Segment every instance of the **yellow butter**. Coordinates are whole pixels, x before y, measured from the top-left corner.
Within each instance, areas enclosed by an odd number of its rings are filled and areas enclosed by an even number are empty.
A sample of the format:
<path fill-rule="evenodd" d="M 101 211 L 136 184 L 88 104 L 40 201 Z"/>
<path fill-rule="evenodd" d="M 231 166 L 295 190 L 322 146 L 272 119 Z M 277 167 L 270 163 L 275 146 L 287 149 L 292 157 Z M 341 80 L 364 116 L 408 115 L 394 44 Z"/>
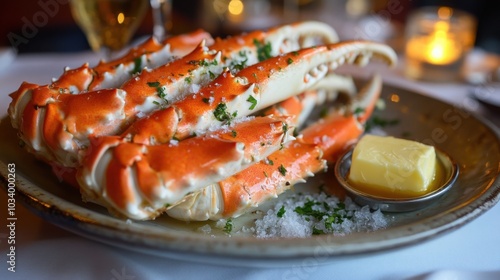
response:
<path fill-rule="evenodd" d="M 410 140 L 400 139 L 392 137 L 384 137 L 372 135 L 365 135 L 358 143 L 353 151 L 351 167 L 348 178 L 349 181 L 359 189 L 366 192 L 387 197 L 404 197 L 420 195 L 428 191 L 431 186 L 435 176 L 436 164 L 436 155 L 434 147 Z"/>

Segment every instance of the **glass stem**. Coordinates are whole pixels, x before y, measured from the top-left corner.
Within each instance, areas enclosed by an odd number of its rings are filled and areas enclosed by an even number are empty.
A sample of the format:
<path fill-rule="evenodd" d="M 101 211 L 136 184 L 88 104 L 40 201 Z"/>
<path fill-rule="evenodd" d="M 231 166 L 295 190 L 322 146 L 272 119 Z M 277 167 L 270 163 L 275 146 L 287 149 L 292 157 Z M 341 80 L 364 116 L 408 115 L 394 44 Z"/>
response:
<path fill-rule="evenodd" d="M 150 4 L 152 8 L 153 22 L 154 26 L 153 27 L 153 36 L 159 41 L 164 40 L 167 36 L 172 24 L 171 21 L 171 0 L 150 0 Z"/>

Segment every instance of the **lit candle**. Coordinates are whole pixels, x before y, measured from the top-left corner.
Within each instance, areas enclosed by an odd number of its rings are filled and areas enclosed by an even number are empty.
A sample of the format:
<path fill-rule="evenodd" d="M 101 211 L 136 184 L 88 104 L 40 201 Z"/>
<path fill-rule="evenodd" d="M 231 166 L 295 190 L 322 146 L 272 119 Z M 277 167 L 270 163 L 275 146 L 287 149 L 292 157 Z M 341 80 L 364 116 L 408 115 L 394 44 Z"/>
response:
<path fill-rule="evenodd" d="M 454 62 L 460 58 L 461 52 L 460 44 L 456 43 L 454 37 L 453 39 L 453 34 L 449 34 L 449 22 L 441 21 L 435 24 L 435 31 L 430 37 L 426 38 L 429 41 L 426 45 L 424 55 L 424 59 L 430 63 L 439 65 L 448 64 Z"/>
<path fill-rule="evenodd" d="M 466 51 L 470 48 L 474 25 L 468 23 L 469 17 L 459 12 L 455 13 L 452 8 L 444 7 L 440 7 L 434 10 L 428 9 L 417 12 L 408 23 L 407 30 L 406 54 L 407 62 L 406 74 L 413 78 L 420 78 L 432 80 L 446 80 L 445 75 L 446 70 L 450 72 L 449 77 L 456 76 Z M 442 68 L 429 68 L 430 66 Z"/>
<path fill-rule="evenodd" d="M 452 8 L 442 7 L 438 9 L 438 14 L 439 20 L 433 24 L 432 31 L 429 35 L 418 36 L 410 39 L 407 44 L 407 54 L 413 57 L 432 64 L 443 65 L 452 63 L 458 60 L 462 53 L 461 44 L 455 40 L 457 40 L 456 36 L 450 31 L 450 18 L 452 14 Z"/>

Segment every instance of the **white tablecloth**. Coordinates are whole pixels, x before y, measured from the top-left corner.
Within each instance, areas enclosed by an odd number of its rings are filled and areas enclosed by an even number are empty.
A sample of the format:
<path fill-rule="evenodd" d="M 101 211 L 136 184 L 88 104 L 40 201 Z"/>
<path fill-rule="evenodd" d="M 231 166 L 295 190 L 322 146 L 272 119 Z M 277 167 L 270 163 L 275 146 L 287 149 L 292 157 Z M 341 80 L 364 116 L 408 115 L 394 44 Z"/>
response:
<path fill-rule="evenodd" d="M 65 231 L 46 222 L 30 212 L 19 204 L 16 207 L 17 222 L 16 227 L 16 273 L 8 271 L 7 254 L 6 204 L 7 198 L 5 191 L 0 191 L 0 205 L 6 208 L 0 210 L 0 220 L 3 225 L 0 229 L 0 279 L 143 279 L 399 279 L 489 279 L 500 279 L 493 272 L 500 272 L 500 204 L 496 206 L 470 223 L 452 232 L 420 244 L 388 252 L 337 260 L 315 266 L 296 266 L 281 268 L 247 268 L 226 266 L 222 263 L 218 266 L 161 258 L 110 247 L 81 237 Z M 17 89 L 21 82 L 25 80 L 36 83 L 47 83 L 50 78 L 59 76 L 65 66 L 76 67 L 85 61 L 97 62 L 91 53 L 66 55 L 59 54 L 29 55 L 18 56 L 11 64 L 0 64 L 0 115 L 5 116 L 10 99 L 7 94 Z M 400 74 L 400 70 L 384 71 L 384 79 L 393 84 L 421 91 L 426 94 L 461 105 L 465 104 L 468 108 L 486 116 L 500 126 L 500 116 L 495 116 L 467 97 L 469 87 L 459 84 L 430 84 L 408 81 Z M 479 278 L 477 274 L 472 275 L 468 272 L 482 272 Z"/>

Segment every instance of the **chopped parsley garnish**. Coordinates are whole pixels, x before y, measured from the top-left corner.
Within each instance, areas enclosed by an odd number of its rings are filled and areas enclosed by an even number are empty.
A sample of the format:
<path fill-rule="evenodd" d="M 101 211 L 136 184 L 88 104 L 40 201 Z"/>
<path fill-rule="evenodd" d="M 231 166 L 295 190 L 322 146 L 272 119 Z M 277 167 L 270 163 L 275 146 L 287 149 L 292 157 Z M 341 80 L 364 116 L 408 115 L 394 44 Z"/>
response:
<path fill-rule="evenodd" d="M 272 47 L 270 42 L 264 44 L 258 40 L 254 38 L 253 42 L 256 47 L 257 47 L 257 51 L 258 59 L 259 61 L 263 61 L 267 59 L 272 57 L 271 53 L 272 51 Z"/>
<path fill-rule="evenodd" d="M 274 164 L 273 160 L 272 160 L 268 158 L 267 157 L 266 163 L 269 165 L 274 165 Z"/>
<path fill-rule="evenodd" d="M 231 232 L 233 228 L 232 220 L 230 219 L 228 219 L 225 224 L 224 228 L 224 232 L 229 233 L 227 234 L 231 233 Z"/>
<path fill-rule="evenodd" d="M 286 211 L 284 205 L 279 209 L 278 213 L 277 211 L 277 216 L 280 218 L 282 218 L 284 215 Z"/>
<path fill-rule="evenodd" d="M 278 171 L 284 176 L 286 175 L 287 171 L 285 167 L 284 167 L 282 163 L 278 168 Z"/>
<path fill-rule="evenodd" d="M 313 235 L 319 235 L 324 234 L 326 233 L 322 230 L 318 229 L 315 227 L 313 227 L 312 232 Z"/>
<path fill-rule="evenodd" d="M 251 103 L 251 107 L 250 105 L 249 109 L 252 110 L 256 107 L 257 103 L 257 101 L 254 97 L 250 95 L 247 99 L 246 101 Z"/>
<path fill-rule="evenodd" d="M 237 131 L 233 130 L 231 132 L 231 136 L 234 137 L 238 136 L 237 135 Z"/>
<path fill-rule="evenodd" d="M 215 79 L 216 76 L 213 72 L 209 71 L 208 71 L 210 79 Z"/>
<path fill-rule="evenodd" d="M 289 65 L 293 63 L 293 59 L 291 58 L 289 58 L 288 57 L 287 62 Z"/>
<path fill-rule="evenodd" d="M 365 129 L 366 131 L 370 131 L 373 127 L 381 127 L 383 128 L 388 126 L 395 125 L 399 123 L 399 120 L 397 119 L 384 119 L 378 116 L 373 116 L 367 121 L 365 125 Z"/>
<path fill-rule="evenodd" d="M 294 209 L 294 212 L 298 213 L 299 215 L 306 216 L 310 218 L 314 218 L 320 221 L 323 221 L 325 228 L 330 231 L 334 231 L 333 224 L 342 224 L 345 219 L 351 219 L 345 210 L 345 204 L 341 202 L 337 203 L 336 207 L 332 209 L 326 202 L 321 203 L 313 200 L 308 200 L 303 206 L 299 206 Z M 313 234 L 324 234 L 324 231 L 313 228 Z M 321 205 L 323 210 L 316 210 L 321 209 Z"/>
<path fill-rule="evenodd" d="M 189 61 L 188 64 L 193 65 L 207 66 L 214 65 L 218 65 L 218 64 L 217 60 L 213 59 L 215 60 L 210 61 L 207 59 L 203 59 L 198 61 L 194 60 Z"/>
<path fill-rule="evenodd" d="M 207 104 L 211 103 L 210 102 L 210 99 L 205 97 L 206 98 L 202 98 L 202 101 Z"/>
<path fill-rule="evenodd" d="M 192 78 L 190 77 L 186 77 L 185 80 L 188 84 L 192 83 Z"/>
<path fill-rule="evenodd" d="M 323 217 L 326 213 L 322 211 L 317 210 L 313 210 L 313 206 L 321 204 L 312 200 L 309 200 L 303 204 L 305 205 L 301 207 L 299 206 L 294 209 L 294 212 L 298 213 L 300 215 L 305 216 L 309 216 L 313 217 L 317 219 L 322 219 Z"/>
<path fill-rule="evenodd" d="M 360 107 L 359 107 L 355 108 L 355 109 L 353 113 L 354 115 L 358 115 L 365 112 L 365 109 Z"/>
<path fill-rule="evenodd" d="M 168 103 L 169 102 L 165 99 L 166 95 L 165 90 L 158 81 L 154 82 L 147 82 L 147 84 L 149 87 L 156 88 L 157 95 L 161 98 Z M 154 104 L 159 105 L 159 103 L 157 102 Z"/>
<path fill-rule="evenodd" d="M 246 62 L 247 64 L 248 59 L 244 59 L 246 60 L 243 60 L 238 63 L 236 63 L 232 65 L 232 69 L 235 70 L 240 71 L 246 67 Z"/>
<path fill-rule="evenodd" d="M 160 84 L 157 80 L 156 82 L 147 82 L 147 84 L 149 87 L 153 87 L 155 88 L 160 86 Z"/>
<path fill-rule="evenodd" d="M 132 75 L 136 74 L 141 72 L 142 68 L 142 61 L 141 57 L 138 57 L 134 59 L 134 67 L 130 73 Z"/>
<path fill-rule="evenodd" d="M 214 111 L 214 117 L 218 120 L 222 122 L 227 121 L 229 122 L 237 116 L 237 112 L 236 111 L 232 113 L 232 114 L 227 111 L 227 107 L 226 103 L 222 102 L 220 103 L 219 103 Z"/>

